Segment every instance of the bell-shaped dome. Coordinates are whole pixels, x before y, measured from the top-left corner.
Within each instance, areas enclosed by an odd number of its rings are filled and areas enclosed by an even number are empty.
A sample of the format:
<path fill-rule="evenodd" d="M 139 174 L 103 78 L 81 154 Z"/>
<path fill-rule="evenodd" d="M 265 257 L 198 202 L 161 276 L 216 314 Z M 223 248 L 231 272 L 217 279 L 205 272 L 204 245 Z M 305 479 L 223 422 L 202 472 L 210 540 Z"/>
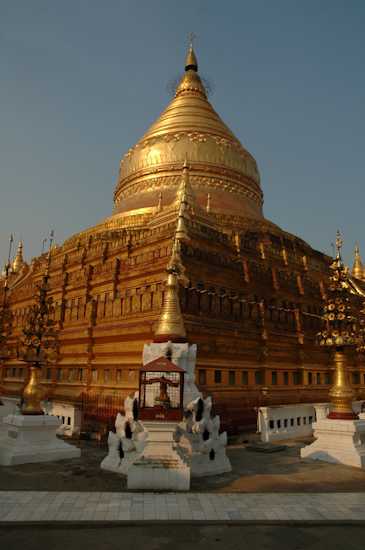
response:
<path fill-rule="evenodd" d="M 20 270 L 24 262 L 23 260 L 22 253 L 22 244 L 21 240 L 18 247 L 18 251 L 17 255 L 13 261 L 12 266 L 12 272 L 14 273 L 18 273 Z"/>
<path fill-rule="evenodd" d="M 214 213 L 263 218 L 262 208 L 263 200 L 258 169 L 254 158 L 244 149 L 239 141 L 223 122 L 207 99 L 204 87 L 197 72 L 197 61 L 191 45 L 185 67 L 186 71 L 177 89 L 174 99 L 143 137 L 124 157 L 120 165 L 118 182 L 114 197 L 115 205 L 113 215 L 137 214 L 155 211 L 162 192 L 162 206 L 169 206 L 175 198 L 177 189 L 180 183 L 182 166 L 187 158 L 190 166 L 190 181 L 195 192 L 197 203 L 206 208 L 208 194 L 210 194 L 210 209 Z"/>
<path fill-rule="evenodd" d="M 358 247 L 356 243 L 355 252 L 355 261 L 351 272 L 352 276 L 358 279 L 363 279 L 364 277 L 364 267 L 360 260 Z"/>

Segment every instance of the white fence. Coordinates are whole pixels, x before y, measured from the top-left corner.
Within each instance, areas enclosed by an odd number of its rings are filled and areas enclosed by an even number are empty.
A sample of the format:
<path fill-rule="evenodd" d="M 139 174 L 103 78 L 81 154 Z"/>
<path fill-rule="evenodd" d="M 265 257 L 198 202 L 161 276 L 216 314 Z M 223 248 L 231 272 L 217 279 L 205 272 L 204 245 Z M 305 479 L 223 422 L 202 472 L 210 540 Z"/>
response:
<path fill-rule="evenodd" d="M 71 436 L 80 430 L 82 413 L 80 405 L 66 404 L 55 402 L 46 402 L 42 401 L 40 404 L 44 411 L 48 415 L 57 416 L 60 420 L 60 426 L 56 432 L 59 435 Z M 1 435 L 1 430 L 2 426 L 1 417 L 10 414 L 16 414 L 19 412 L 20 400 L 19 398 L 7 397 L 3 396 L 2 399 L 5 406 L 0 408 L 0 437 Z"/>
<path fill-rule="evenodd" d="M 313 433 L 312 424 L 317 419 L 324 419 L 331 410 L 333 405 L 332 403 L 318 403 L 314 404 L 287 405 L 271 407 L 260 407 L 258 413 L 259 430 L 261 433 L 261 440 L 267 442 L 271 442 L 298 438 L 303 437 L 312 437 Z M 361 411 L 361 408 L 364 401 L 357 401 L 352 404 L 354 410 L 358 415 Z"/>

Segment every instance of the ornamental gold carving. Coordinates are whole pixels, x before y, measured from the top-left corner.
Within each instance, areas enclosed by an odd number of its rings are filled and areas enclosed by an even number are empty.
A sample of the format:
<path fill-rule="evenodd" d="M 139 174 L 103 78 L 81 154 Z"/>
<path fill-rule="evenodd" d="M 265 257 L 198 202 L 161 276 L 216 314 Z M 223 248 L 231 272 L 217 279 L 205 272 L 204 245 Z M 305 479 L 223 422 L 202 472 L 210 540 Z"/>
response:
<path fill-rule="evenodd" d="M 156 137 L 145 140 L 142 144 L 142 149 L 149 148 L 154 146 L 156 142 Z"/>
<path fill-rule="evenodd" d="M 183 137 L 187 138 L 193 143 L 208 143 L 204 150 L 204 161 L 216 163 L 223 162 L 224 164 L 227 162 L 238 169 L 242 173 L 253 177 L 259 186 L 260 180 L 259 173 L 255 159 L 238 143 L 229 139 L 205 133 L 184 131 L 174 133 L 170 132 L 164 135 L 156 136 L 150 138 L 130 149 L 120 163 L 120 173 L 124 170 L 124 182 L 128 171 L 133 170 L 132 157 L 140 144 L 142 150 L 154 147 L 161 159 L 165 156 L 166 151 L 163 147 L 167 144 L 179 142 Z M 139 158 L 135 161 L 138 168 L 147 164 L 147 159 L 143 154 L 139 153 Z M 223 156 L 217 160 L 217 146 Z M 128 164 L 131 165 L 131 169 L 128 169 Z M 124 163 L 128 159 L 129 164 Z M 229 150 L 233 153 L 227 154 Z"/>
<path fill-rule="evenodd" d="M 255 192 L 246 187 L 223 179 L 212 177 L 202 176 L 190 176 L 190 182 L 197 188 L 202 187 L 226 190 L 243 196 L 261 208 L 264 200 Z M 178 174 L 174 176 L 166 176 L 158 178 L 148 179 L 144 181 L 129 185 L 127 188 L 119 192 L 117 187 L 115 199 L 114 201 L 115 205 L 133 195 L 157 189 L 167 188 L 176 187 L 180 184 L 181 178 Z"/>
<path fill-rule="evenodd" d="M 169 133 L 165 135 L 164 138 L 165 143 L 175 142 L 173 143 L 175 143 L 179 141 L 180 137 L 181 136 L 177 133 Z"/>
<path fill-rule="evenodd" d="M 190 132 L 187 134 L 190 140 L 190 141 L 194 142 L 198 141 L 202 143 L 204 143 L 207 141 L 207 137 L 205 134 L 201 134 L 193 132 Z"/>

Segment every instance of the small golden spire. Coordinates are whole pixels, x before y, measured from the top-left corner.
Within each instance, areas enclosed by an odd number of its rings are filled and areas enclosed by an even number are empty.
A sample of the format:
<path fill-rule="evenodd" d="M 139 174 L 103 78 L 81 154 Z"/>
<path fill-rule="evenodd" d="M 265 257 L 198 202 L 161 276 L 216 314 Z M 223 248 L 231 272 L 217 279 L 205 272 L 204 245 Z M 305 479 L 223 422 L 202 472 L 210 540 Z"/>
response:
<path fill-rule="evenodd" d="M 176 98 L 182 94 L 186 94 L 195 96 L 200 95 L 206 100 L 207 96 L 205 88 L 197 72 L 198 68 L 197 60 L 195 54 L 193 50 L 193 46 L 192 41 L 190 45 L 190 50 L 187 57 L 185 64 L 185 73 L 181 79 L 180 83 L 176 90 L 175 97 Z"/>
<path fill-rule="evenodd" d="M 170 265 L 172 265 L 177 268 L 179 272 L 178 281 L 181 284 L 186 288 L 189 284 L 189 279 L 185 275 L 186 267 L 182 264 L 181 255 L 181 244 L 177 237 L 177 232 L 175 232 L 173 240 L 173 245 L 171 263 Z"/>
<path fill-rule="evenodd" d="M 160 191 L 159 195 L 159 199 L 157 209 L 157 213 L 161 212 L 163 208 L 162 207 L 162 194 Z"/>
<path fill-rule="evenodd" d="M 46 262 L 46 268 L 44 278 L 45 279 L 49 279 L 49 273 L 51 262 L 51 253 L 53 238 L 53 229 L 50 236 L 50 242 L 49 251 Z M 45 280 L 45 284 L 46 283 L 48 282 Z"/>
<path fill-rule="evenodd" d="M 337 239 L 336 243 L 337 251 L 337 259 L 339 259 L 341 260 L 340 248 L 342 247 L 342 243 L 343 241 L 344 240 L 340 239 L 340 233 L 338 229 L 337 234 Z"/>
<path fill-rule="evenodd" d="M 189 171 L 187 160 L 185 160 L 182 177 L 181 184 L 178 191 L 177 196 L 181 193 L 179 213 L 178 218 L 177 225 L 175 233 L 175 239 L 186 243 L 190 241 L 190 237 L 188 235 L 185 223 L 185 220 L 190 218 L 186 212 L 189 205 L 188 200 L 188 185 L 190 188 L 190 196 L 195 200 L 195 194 L 191 187 L 189 177 Z"/>
<path fill-rule="evenodd" d="M 191 33 L 190 36 L 191 41 L 190 44 L 190 50 L 186 60 L 185 67 L 185 71 L 187 71 L 191 69 L 197 72 L 198 68 L 197 60 L 193 50 L 193 40 L 196 36 Z"/>
<path fill-rule="evenodd" d="M 342 259 L 340 251 L 340 249 L 342 246 L 342 239 L 340 239 L 340 233 L 338 229 L 337 234 L 337 239 L 336 243 L 337 251 L 336 259 L 334 261 L 332 265 L 333 269 L 337 270 L 339 277 L 343 274 L 343 268 Z"/>
<path fill-rule="evenodd" d="M 4 264 L 4 268 L 1 277 L 5 277 L 4 285 L 4 289 L 6 293 L 8 289 L 8 283 L 9 273 L 11 265 L 9 260 Z"/>
<path fill-rule="evenodd" d="M 211 212 L 212 211 L 211 208 L 211 193 L 208 193 L 207 198 L 207 205 L 206 210 L 207 212 Z"/>
<path fill-rule="evenodd" d="M 351 273 L 352 276 L 358 279 L 362 279 L 364 274 L 364 267 L 360 259 L 359 254 L 357 243 L 356 242 L 355 253 L 355 260 Z"/>
<path fill-rule="evenodd" d="M 180 248 L 180 244 L 175 235 L 172 249 L 172 253 L 170 261 L 166 269 L 167 274 L 163 281 L 164 289 L 164 302 L 157 326 L 153 341 L 156 343 L 169 341 L 176 342 L 187 342 L 186 333 L 180 308 L 178 290 L 179 286 L 179 282 L 188 283 L 188 279 L 184 276 L 183 271 L 185 271 L 181 263 Z"/>
<path fill-rule="evenodd" d="M 11 265 L 10 261 L 12 244 L 13 240 L 13 236 L 11 235 L 9 239 L 9 244 L 10 242 L 9 248 L 8 261 L 4 264 L 4 268 L 1 277 L 5 277 L 4 288 L 4 305 L 5 303 L 5 299 L 6 293 L 8 289 L 8 278 L 9 272 Z"/>
<path fill-rule="evenodd" d="M 181 182 L 179 186 L 174 200 L 172 204 L 176 205 L 181 203 L 182 198 L 185 194 L 185 198 L 189 205 L 192 206 L 196 204 L 196 197 L 195 192 L 190 182 L 189 167 L 187 159 L 185 159 L 182 172 Z"/>
<path fill-rule="evenodd" d="M 185 218 L 181 208 L 181 213 L 180 211 L 179 216 L 176 231 L 176 237 L 178 240 L 186 243 L 190 241 L 190 237 L 188 235 L 187 230 L 185 224 Z"/>
<path fill-rule="evenodd" d="M 166 269 L 167 276 L 163 279 L 164 291 L 164 302 L 153 341 L 156 343 L 169 341 L 176 342 L 187 342 L 186 333 L 180 308 L 178 291 L 179 283 L 187 288 L 189 281 L 185 274 L 185 268 L 182 263 L 181 258 L 181 242 L 188 242 L 190 239 L 187 233 L 185 222 L 186 215 L 185 210 L 187 206 L 186 191 L 186 180 L 185 182 L 180 204 L 179 215 L 176 230 L 174 234 L 171 258 Z M 183 168 L 188 168 L 186 160 Z"/>
<path fill-rule="evenodd" d="M 176 240 L 181 241 L 186 243 L 190 241 L 190 237 L 188 235 L 185 223 L 187 216 L 185 212 L 188 204 L 186 200 L 186 195 L 182 195 L 179 213 L 175 235 Z"/>
<path fill-rule="evenodd" d="M 22 242 L 21 240 L 18 247 L 18 251 L 17 255 L 13 261 L 12 266 L 12 272 L 15 273 L 19 273 L 20 270 L 23 263 L 22 250 Z"/>

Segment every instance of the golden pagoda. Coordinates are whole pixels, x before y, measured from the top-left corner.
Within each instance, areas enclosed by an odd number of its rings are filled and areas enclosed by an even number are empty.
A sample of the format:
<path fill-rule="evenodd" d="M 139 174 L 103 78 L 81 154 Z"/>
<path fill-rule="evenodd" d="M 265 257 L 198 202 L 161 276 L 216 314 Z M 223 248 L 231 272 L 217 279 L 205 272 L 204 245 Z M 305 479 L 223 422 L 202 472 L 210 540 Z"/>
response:
<path fill-rule="evenodd" d="M 18 252 L 16 257 L 15 258 L 12 263 L 12 272 L 16 274 L 18 274 L 19 273 L 24 262 L 23 260 L 22 253 L 22 241 L 20 241 L 18 248 Z"/>
<path fill-rule="evenodd" d="M 197 72 L 197 64 L 192 45 L 185 65 L 185 71 L 172 102 L 136 145 L 129 150 L 120 163 L 118 183 L 114 196 L 114 212 L 108 223 L 122 224 L 127 219 L 131 223 L 142 215 L 146 220 L 154 215 L 160 192 L 162 193 L 163 207 L 170 205 L 175 197 L 176 189 L 180 182 L 182 166 L 187 156 L 190 166 L 190 179 L 198 204 L 205 208 L 209 192 L 211 194 L 211 210 L 219 215 L 220 223 L 229 227 L 231 215 L 248 216 L 263 221 L 262 205 L 263 200 L 258 169 L 254 158 L 244 149 L 239 141 L 223 122 L 208 101 L 205 89 Z"/>
<path fill-rule="evenodd" d="M 357 279 L 361 279 L 363 280 L 365 279 L 364 274 L 365 269 L 360 259 L 359 254 L 359 250 L 357 245 L 356 243 L 355 250 L 355 260 L 351 273 L 351 275 Z"/>
<path fill-rule="evenodd" d="M 323 328 L 323 313 L 332 259 L 266 219 L 263 214 L 263 195 L 257 163 L 211 106 L 199 75 L 196 57 L 191 44 L 183 76 L 172 101 L 147 132 L 125 155 L 120 164 L 112 215 L 95 226 L 68 239 L 63 245 L 53 249 L 49 283 L 55 307 L 55 319 L 59 324 L 59 351 L 53 363 L 42 368 L 42 384 L 46 391 L 46 398 L 68 410 L 78 407 L 85 396 L 128 396 L 138 388 L 137 375 L 144 343 L 174 331 L 165 324 L 161 313 L 179 305 L 176 337 L 198 345 L 199 353 L 196 366 L 197 383 L 204 394 L 225 398 L 255 399 L 258 404 L 281 404 L 328 400 L 333 369 L 330 352 L 317 344 L 317 335 Z M 46 256 L 42 255 L 9 277 L 9 301 L 14 314 L 13 341 L 14 348 L 26 322 L 36 285 L 41 281 L 46 265 Z M 28 369 L 14 356 L 6 363 L 3 396 L 20 396 L 27 382 Z M 365 395 L 365 374 L 355 352 L 348 353 L 348 369 L 357 397 Z M 354 294 L 351 298 L 355 310 L 361 309 L 361 302 Z M 178 274 L 174 271 L 171 258 L 184 266 Z M 358 279 L 356 284 L 365 292 L 365 283 Z M 179 303 L 169 301 L 177 292 Z M 164 281 L 166 265 L 170 266 Z"/>

